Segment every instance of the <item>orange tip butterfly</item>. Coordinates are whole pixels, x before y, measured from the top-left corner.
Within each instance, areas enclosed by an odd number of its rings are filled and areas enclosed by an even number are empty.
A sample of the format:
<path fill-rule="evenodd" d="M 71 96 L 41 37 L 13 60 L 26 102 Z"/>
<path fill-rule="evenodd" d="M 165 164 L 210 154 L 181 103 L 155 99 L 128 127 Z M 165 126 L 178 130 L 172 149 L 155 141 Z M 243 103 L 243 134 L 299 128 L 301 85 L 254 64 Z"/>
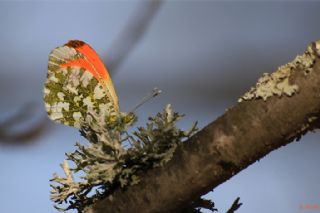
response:
<path fill-rule="evenodd" d="M 131 124 L 135 119 L 133 112 L 135 109 L 151 98 L 156 96 L 162 92 L 155 87 L 152 94 L 146 97 L 129 113 L 123 113 L 119 111 L 119 105 L 117 96 L 111 79 L 106 68 L 97 53 L 85 42 L 77 40 L 72 40 L 62 46 L 53 49 L 49 55 L 48 70 L 47 78 L 45 83 L 44 92 L 44 100 L 46 110 L 50 119 L 59 123 L 77 128 L 85 126 L 89 126 L 94 129 L 102 127 L 104 128 L 115 122 L 120 121 L 124 124 Z"/>
<path fill-rule="evenodd" d="M 120 113 L 118 99 L 110 77 L 106 68 L 97 53 L 85 42 L 77 40 L 72 40 L 65 44 L 52 50 L 49 56 L 48 71 L 44 89 L 44 100 L 46 110 L 50 119 L 59 123 L 73 127 L 80 128 L 84 124 L 90 125 L 95 124 L 102 126 L 113 116 L 119 117 Z"/>

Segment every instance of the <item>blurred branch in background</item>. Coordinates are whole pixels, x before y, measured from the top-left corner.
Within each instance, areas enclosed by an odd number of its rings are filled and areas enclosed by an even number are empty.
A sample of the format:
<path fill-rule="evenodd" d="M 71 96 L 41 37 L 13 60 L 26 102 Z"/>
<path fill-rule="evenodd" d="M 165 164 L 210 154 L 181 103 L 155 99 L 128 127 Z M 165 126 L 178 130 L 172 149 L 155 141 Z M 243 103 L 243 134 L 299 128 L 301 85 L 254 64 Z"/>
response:
<path fill-rule="evenodd" d="M 50 124 L 47 118 L 42 112 L 40 116 L 35 115 L 39 114 L 37 108 L 40 108 L 34 103 L 29 103 L 22 106 L 20 110 L 15 114 L 7 118 L 3 120 L 5 121 L 0 121 L 0 142 L 3 143 L 8 142 L 7 144 L 13 145 L 20 144 L 26 144 L 32 142 L 33 139 L 42 134 L 47 130 Z"/>
<path fill-rule="evenodd" d="M 151 23 L 156 13 L 160 6 L 163 1 L 161 0 L 153 0 L 151 1 L 142 1 L 141 4 L 133 14 L 133 15 L 128 22 L 125 27 L 117 38 L 113 43 L 110 48 L 108 52 L 108 56 L 106 60 L 106 63 L 111 75 L 113 75 L 119 66 L 126 58 L 132 51 L 141 39 Z"/>
<path fill-rule="evenodd" d="M 107 66 L 111 72 L 110 74 L 113 75 L 119 66 L 130 53 L 146 31 L 158 9 L 161 4 L 162 0 L 154 0 L 150 1 L 142 1 L 134 12 L 132 18 L 128 22 L 125 28 L 120 33 L 120 34 L 112 45 L 109 51 L 110 53 L 107 62 Z M 30 125 L 22 125 L 30 122 L 34 118 L 35 110 L 34 108 L 36 104 L 32 103 L 33 104 L 25 104 L 18 113 L 0 122 L 0 144 L 24 144 L 33 142 L 34 139 L 42 135 L 48 128 L 50 124 L 49 123 L 46 115 L 43 115 Z"/>

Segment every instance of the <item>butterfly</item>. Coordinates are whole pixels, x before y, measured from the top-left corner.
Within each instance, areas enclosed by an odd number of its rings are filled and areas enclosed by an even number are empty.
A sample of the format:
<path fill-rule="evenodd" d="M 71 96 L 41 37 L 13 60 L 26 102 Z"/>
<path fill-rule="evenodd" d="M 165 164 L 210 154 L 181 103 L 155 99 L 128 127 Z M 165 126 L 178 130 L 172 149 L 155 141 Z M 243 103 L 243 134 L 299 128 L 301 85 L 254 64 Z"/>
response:
<path fill-rule="evenodd" d="M 84 125 L 103 127 L 109 122 L 119 120 L 118 118 L 125 117 L 120 113 L 118 99 L 112 81 L 104 64 L 95 50 L 86 43 L 78 40 L 71 40 L 65 44 L 52 50 L 49 55 L 48 70 L 47 77 L 44 88 L 44 101 L 46 110 L 50 119 L 56 122 L 76 128 L 80 128 Z M 132 120 L 132 114 L 129 119 Z"/>

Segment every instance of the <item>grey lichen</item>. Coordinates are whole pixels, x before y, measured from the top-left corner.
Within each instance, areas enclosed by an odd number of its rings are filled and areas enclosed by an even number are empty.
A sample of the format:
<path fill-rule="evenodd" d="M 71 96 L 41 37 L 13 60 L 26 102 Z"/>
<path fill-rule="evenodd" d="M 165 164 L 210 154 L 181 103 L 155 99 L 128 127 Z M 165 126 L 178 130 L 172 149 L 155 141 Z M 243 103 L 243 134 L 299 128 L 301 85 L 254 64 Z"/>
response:
<path fill-rule="evenodd" d="M 290 83 L 290 78 L 296 70 L 302 70 L 306 76 L 312 71 L 312 68 L 318 53 L 314 51 L 318 49 L 319 45 L 319 41 L 308 46 L 307 50 L 302 55 L 298 55 L 293 61 L 289 63 L 279 67 L 275 72 L 270 74 L 264 73 L 262 77 L 257 82 L 255 87 L 253 87 L 246 93 L 238 99 L 238 102 L 246 101 L 256 99 L 262 99 L 265 101 L 269 98 L 275 95 L 279 97 L 286 95 L 287 96 L 291 96 L 295 94 L 299 91 L 298 85 Z"/>
<path fill-rule="evenodd" d="M 59 176 L 55 173 L 52 182 L 51 199 L 58 205 L 54 206 L 59 210 L 64 211 L 71 209 L 77 209 L 79 213 L 87 206 L 105 197 L 111 197 L 114 190 L 138 183 L 140 179 L 138 172 L 152 168 L 161 166 L 170 160 L 177 146 L 193 134 L 196 130 L 196 123 L 187 131 L 183 131 L 176 127 L 176 123 L 184 116 L 174 112 L 168 104 L 162 113 L 158 113 L 155 117 L 150 117 L 146 127 L 141 127 L 136 131 L 131 134 L 126 130 L 133 122 L 120 122 L 119 125 L 114 125 L 101 132 L 89 126 L 82 126 L 81 131 L 82 135 L 88 139 L 90 145 L 86 146 L 76 143 L 77 149 L 71 153 L 67 153 L 67 158 L 61 166 L 64 170 L 65 176 Z M 80 181 L 75 181 L 74 176 L 80 178 Z M 67 159 L 74 167 L 70 168 Z M 127 144 L 127 149 L 124 144 Z"/>

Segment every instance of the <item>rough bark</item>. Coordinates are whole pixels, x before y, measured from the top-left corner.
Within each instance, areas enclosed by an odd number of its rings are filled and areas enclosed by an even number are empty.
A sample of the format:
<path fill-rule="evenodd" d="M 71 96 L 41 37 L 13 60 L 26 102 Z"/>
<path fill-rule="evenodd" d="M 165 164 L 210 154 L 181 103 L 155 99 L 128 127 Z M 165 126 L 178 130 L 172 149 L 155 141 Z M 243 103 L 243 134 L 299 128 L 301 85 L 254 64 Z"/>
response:
<path fill-rule="evenodd" d="M 289 80 L 299 87 L 299 92 L 290 97 L 286 96 L 279 97 L 275 96 L 269 98 L 265 101 L 261 99 L 256 99 L 239 103 L 227 110 L 225 114 L 204 128 L 177 149 L 171 161 L 161 168 L 157 168 L 142 174 L 140 183 L 129 187 L 125 190 L 118 190 L 111 196 L 86 209 L 85 213 L 130 212 L 175 212 L 201 195 L 205 194 L 272 151 L 287 144 L 313 128 L 318 127 L 320 107 L 320 62 L 317 51 L 314 52 L 316 57 L 311 71 L 306 74 L 306 70 L 296 67 Z M 316 50 L 316 44 L 312 46 Z"/>

